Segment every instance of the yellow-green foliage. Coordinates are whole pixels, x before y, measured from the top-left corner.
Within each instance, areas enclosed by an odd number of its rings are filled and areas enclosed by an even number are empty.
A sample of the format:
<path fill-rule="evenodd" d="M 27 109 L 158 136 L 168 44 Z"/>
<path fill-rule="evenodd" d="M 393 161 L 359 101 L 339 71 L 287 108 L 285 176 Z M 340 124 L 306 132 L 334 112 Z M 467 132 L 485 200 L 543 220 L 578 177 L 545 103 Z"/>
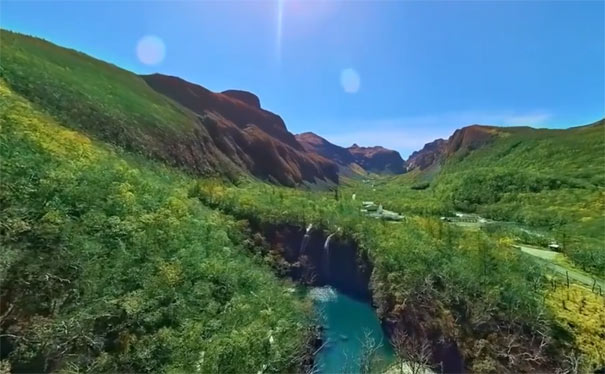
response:
<path fill-rule="evenodd" d="M 605 366 L 605 297 L 598 295 L 583 287 L 572 284 L 569 288 L 562 286 L 557 287 L 556 290 L 549 291 L 547 297 L 547 304 L 559 322 L 574 335 L 576 347 L 584 354 L 584 362 L 587 371 L 592 371 Z"/>
<path fill-rule="evenodd" d="M 349 194 L 341 193 L 338 200 L 334 192 L 308 192 L 266 185 L 257 182 L 228 186 L 216 181 L 201 181 L 191 192 L 210 205 L 219 207 L 236 216 L 264 223 L 290 223 L 303 227 L 311 223 L 316 228 L 354 238 L 367 253 L 374 264 L 372 279 L 373 296 L 380 315 L 384 317 L 417 309 L 446 335 L 457 339 L 466 357 L 473 359 L 474 342 L 489 338 L 494 341 L 521 340 L 530 351 L 532 342 L 536 343 L 540 333 L 549 333 L 548 321 L 544 319 L 545 311 L 540 298 L 543 282 L 541 267 L 510 248 L 510 242 L 494 240 L 482 231 L 469 232 L 431 217 L 409 216 L 403 222 L 389 223 L 364 216 L 360 211 L 360 200 L 352 200 Z M 494 362 L 501 361 L 498 345 L 486 348 L 481 359 L 490 359 Z M 375 201 L 390 209 L 389 203 L 376 195 Z M 508 363 L 495 369 L 511 368 Z M 429 318 L 423 313 L 433 313 Z"/>
<path fill-rule="evenodd" d="M 252 249 L 247 243 L 240 223 L 203 206 L 198 199 L 189 195 L 193 180 L 188 176 L 105 147 L 74 131 L 68 130 L 33 105 L 14 93 L 0 79 L 0 238 L 2 245 L 0 280 L 3 314 L 1 326 L 3 360 L 0 367 L 16 371 L 109 372 L 218 372 L 225 373 L 256 372 L 274 373 L 297 370 L 305 351 L 309 325 L 308 306 L 289 293 L 262 262 L 248 255 Z"/>

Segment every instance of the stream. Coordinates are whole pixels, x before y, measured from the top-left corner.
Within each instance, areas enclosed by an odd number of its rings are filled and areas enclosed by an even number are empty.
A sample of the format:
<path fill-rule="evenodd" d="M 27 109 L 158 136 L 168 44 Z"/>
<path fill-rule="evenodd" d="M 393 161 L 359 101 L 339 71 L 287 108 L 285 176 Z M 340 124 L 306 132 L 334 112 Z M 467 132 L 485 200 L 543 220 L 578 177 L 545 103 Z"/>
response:
<path fill-rule="evenodd" d="M 374 353 L 371 362 L 366 367 L 373 373 L 383 373 L 392 367 L 398 359 L 372 304 L 372 294 L 369 285 L 372 272 L 372 264 L 366 252 L 360 251 L 355 241 L 337 236 L 338 230 L 327 233 L 310 225 L 306 227 L 284 224 L 275 224 L 258 227 L 273 252 L 290 265 L 288 275 L 300 285 L 301 296 L 310 299 L 313 304 L 318 323 L 321 327 L 321 347 L 315 352 L 313 372 L 318 374 L 355 373 L 363 372 L 361 365 L 367 351 L 368 341 L 373 341 Z M 410 372 L 408 364 L 403 364 L 399 367 L 406 373 Z M 427 368 L 421 372 L 427 374 L 432 372 Z"/>
<path fill-rule="evenodd" d="M 366 335 L 371 337 L 379 347 L 376 352 L 376 360 L 372 366 L 372 372 L 382 372 L 395 360 L 395 353 L 387 337 L 383 331 L 379 320 L 374 309 L 369 303 L 361 301 L 346 295 L 334 288 L 329 286 L 311 288 L 308 293 L 315 305 L 319 320 L 323 328 L 323 347 L 317 354 L 315 358 L 316 372 L 324 374 L 330 373 L 360 373 L 360 360 L 362 356 Z"/>

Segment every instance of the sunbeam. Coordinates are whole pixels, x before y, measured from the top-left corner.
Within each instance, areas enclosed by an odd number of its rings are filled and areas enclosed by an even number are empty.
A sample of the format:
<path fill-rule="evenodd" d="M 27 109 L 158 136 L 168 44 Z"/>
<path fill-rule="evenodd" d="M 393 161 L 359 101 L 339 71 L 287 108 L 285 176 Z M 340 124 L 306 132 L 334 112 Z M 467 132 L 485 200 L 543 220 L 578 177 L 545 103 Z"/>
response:
<path fill-rule="evenodd" d="M 282 46 L 282 38 L 283 22 L 284 4 L 285 0 L 277 0 L 277 21 L 276 44 L 276 55 L 278 62 L 281 62 Z"/>

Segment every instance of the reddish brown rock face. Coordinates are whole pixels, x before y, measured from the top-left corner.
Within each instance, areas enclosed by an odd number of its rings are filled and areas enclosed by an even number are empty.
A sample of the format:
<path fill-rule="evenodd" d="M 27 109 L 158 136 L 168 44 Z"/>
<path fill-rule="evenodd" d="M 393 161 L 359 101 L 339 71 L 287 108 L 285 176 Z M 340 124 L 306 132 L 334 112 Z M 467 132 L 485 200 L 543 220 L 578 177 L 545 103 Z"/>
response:
<path fill-rule="evenodd" d="M 445 154 L 447 145 L 447 141 L 443 139 L 438 139 L 434 141 L 426 144 L 421 150 L 413 152 L 408 159 L 406 163 L 409 171 L 415 169 L 424 170 L 437 163 L 442 159 Z"/>
<path fill-rule="evenodd" d="M 434 165 L 442 163 L 446 158 L 455 154 L 463 154 L 479 148 L 488 143 L 499 133 L 498 128 L 490 126 L 472 125 L 457 130 L 446 140 L 442 139 L 438 139 L 425 145 L 421 150 L 412 153 L 406 162 L 409 171 L 416 169 L 421 170 L 427 169 Z"/>
<path fill-rule="evenodd" d="M 360 147 L 355 144 L 347 149 L 353 155 L 355 162 L 368 171 L 380 173 L 387 173 L 400 174 L 406 172 L 405 162 L 397 151 L 387 149 L 380 146 L 370 147 Z"/>
<path fill-rule="evenodd" d="M 395 173 L 397 174 L 405 172 L 405 163 L 398 152 L 386 149 L 382 147 L 360 147 L 356 145 L 349 148 L 340 147 L 329 142 L 325 139 L 311 132 L 296 135 L 296 139 L 307 151 L 316 153 L 342 166 L 346 167 L 352 164 L 357 164 L 367 171 L 382 173 Z"/>
<path fill-rule="evenodd" d="M 318 154 L 340 165 L 345 166 L 355 162 L 355 159 L 351 153 L 345 148 L 333 144 L 321 137 L 311 132 L 308 132 L 296 135 L 297 141 L 302 145 L 305 150 Z"/>
<path fill-rule="evenodd" d="M 261 109 L 260 101 L 258 97 L 250 92 L 239 90 L 227 90 L 220 93 L 235 99 L 243 102 L 258 109 Z"/>
<path fill-rule="evenodd" d="M 447 146 L 447 154 L 450 155 L 462 150 L 471 150 L 479 148 L 487 143 L 496 135 L 498 131 L 494 126 L 471 125 L 455 131 L 453 135 L 448 139 Z"/>
<path fill-rule="evenodd" d="M 285 185 L 292 186 L 305 182 L 314 182 L 321 180 L 338 184 L 338 167 L 332 162 L 316 154 L 306 151 L 298 142 L 292 133 L 288 131 L 281 117 L 260 107 L 260 102 L 256 96 L 244 91 L 231 90 L 220 93 L 214 93 L 201 86 L 188 82 L 176 77 L 155 74 L 142 77 L 154 90 L 172 99 L 198 115 L 201 124 L 208 133 L 213 147 L 220 152 L 219 157 L 225 158 L 241 169 L 261 178 Z"/>

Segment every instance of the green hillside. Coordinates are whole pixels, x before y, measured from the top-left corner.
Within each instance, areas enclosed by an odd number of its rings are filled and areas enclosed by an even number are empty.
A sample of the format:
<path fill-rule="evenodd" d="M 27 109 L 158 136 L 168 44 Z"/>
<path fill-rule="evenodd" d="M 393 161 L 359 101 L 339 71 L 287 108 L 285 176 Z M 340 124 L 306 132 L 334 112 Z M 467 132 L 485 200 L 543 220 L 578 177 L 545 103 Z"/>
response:
<path fill-rule="evenodd" d="M 313 153 L 305 152 L 286 127 L 281 117 L 262 108 L 247 104 L 226 94 L 211 92 L 205 88 L 178 78 L 159 74 L 141 76 L 75 51 L 58 46 L 47 41 L 0 29 L 2 48 L 0 76 L 12 90 L 61 121 L 66 126 L 85 133 L 96 139 L 111 143 L 122 148 L 185 170 L 189 173 L 204 176 L 220 176 L 232 181 L 251 175 L 263 180 L 272 180 L 284 185 L 293 186 L 309 183 L 338 183 L 336 164 Z"/>
<path fill-rule="evenodd" d="M 447 155 L 440 166 L 392 178 L 378 178 L 369 185 L 352 181 L 352 189 L 366 199 L 381 197 L 393 209 L 408 213 L 438 215 L 452 215 L 455 211 L 474 213 L 494 220 L 514 223 L 546 233 L 548 237 L 540 238 L 535 236 L 527 239 L 545 245 L 552 239 L 564 243 L 566 253 L 582 267 L 603 276 L 605 270 L 605 121 L 600 121 L 594 124 L 563 130 L 520 128 L 484 128 L 495 135 L 488 141 L 484 141 L 475 149 L 462 147 Z"/>
<path fill-rule="evenodd" d="M 303 363 L 309 333 L 307 307 L 289 293 L 265 266 L 250 256 L 240 223 L 210 210 L 189 194 L 192 178 L 103 146 L 80 133 L 71 131 L 12 91 L 0 80 L 0 155 L 2 175 L 0 189 L 0 233 L 3 247 L 0 268 L 2 308 L 2 357 L 7 358 L 15 371 L 44 372 L 218 372 L 227 373 L 256 372 L 266 367 L 266 373 L 298 370 Z"/>
<path fill-rule="evenodd" d="M 135 74 L 76 51 L 59 47 L 44 40 L 1 30 L 2 51 L 0 76 L 12 90 L 61 121 L 64 126 L 84 132 L 95 138 L 117 145 L 134 152 L 161 160 L 176 166 L 186 166 L 202 174 L 215 174 L 219 169 L 223 175 L 236 175 L 237 171 L 233 164 L 217 150 L 205 128 L 194 114 L 150 88 L 144 80 Z"/>
<path fill-rule="evenodd" d="M 512 221 L 549 230 L 566 246 L 572 258 L 585 267 L 605 275 L 605 122 L 601 121 L 592 125 L 564 130 L 501 129 L 502 133 L 493 143 L 474 151 L 459 160 L 455 157 L 447 162 L 435 183 L 436 193 L 446 201 L 450 201 L 456 209 L 473 212 L 498 220 Z"/>

